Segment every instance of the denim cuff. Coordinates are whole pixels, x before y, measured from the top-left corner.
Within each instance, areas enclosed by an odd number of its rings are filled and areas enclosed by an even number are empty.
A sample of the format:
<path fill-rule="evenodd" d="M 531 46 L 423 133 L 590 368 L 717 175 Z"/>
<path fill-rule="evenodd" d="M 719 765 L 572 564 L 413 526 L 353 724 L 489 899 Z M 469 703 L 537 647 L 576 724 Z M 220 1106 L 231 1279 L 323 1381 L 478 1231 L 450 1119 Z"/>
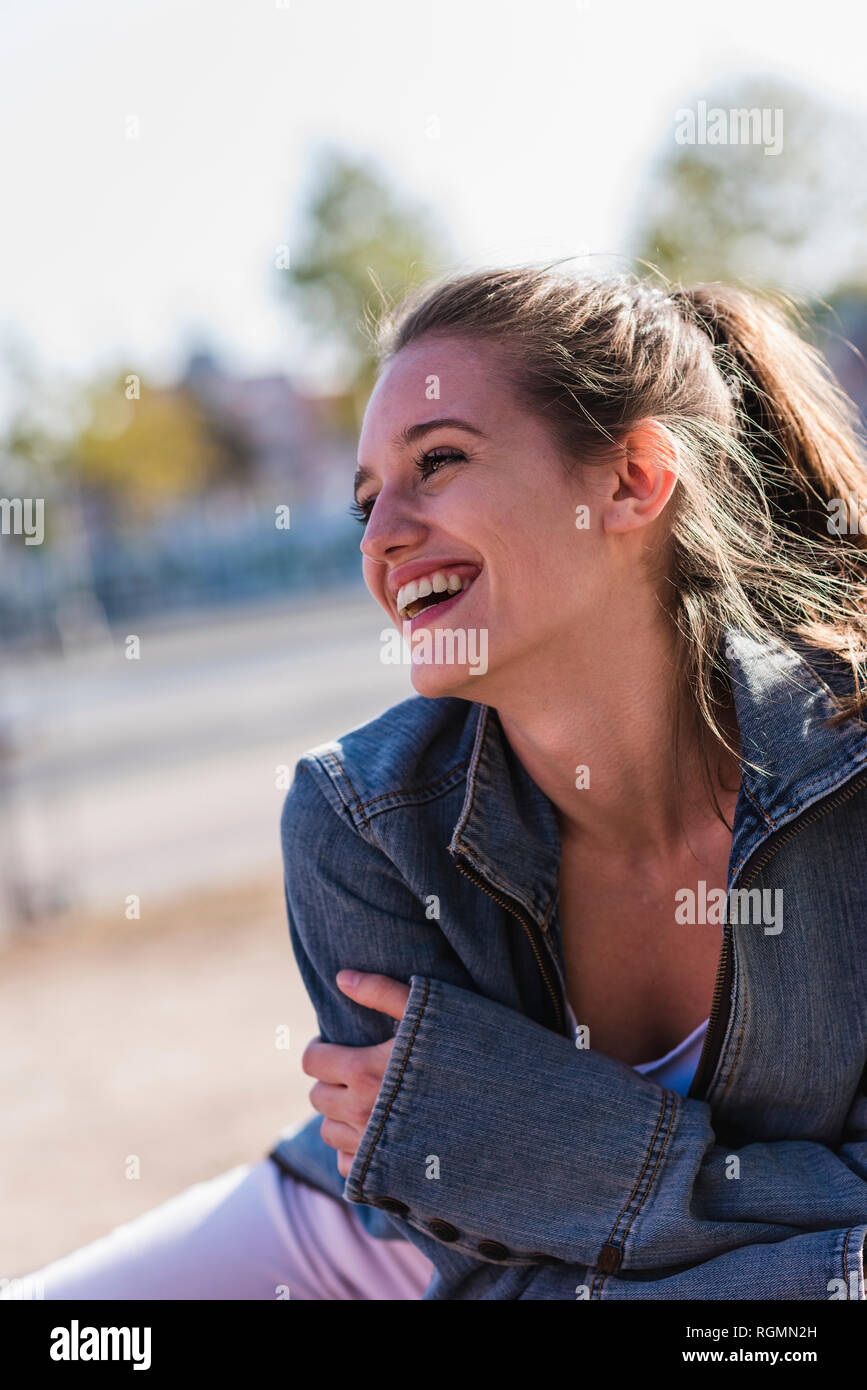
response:
<path fill-rule="evenodd" d="M 619 1265 L 619 1247 L 613 1243 L 621 1224 L 631 1225 L 653 1184 L 670 1128 L 672 1096 L 614 1060 L 587 1052 L 577 1055 L 569 1041 L 490 999 L 438 981 L 413 975 L 408 1000 L 375 1105 L 346 1181 L 345 1198 L 390 1210 L 420 1231 L 470 1256 L 503 1264 L 576 1261 L 609 1269 Z M 503 1068 L 504 1043 L 515 1046 L 523 1064 Z M 588 1092 L 581 1106 L 575 1069 L 584 1069 Z M 538 1055 L 538 1068 L 527 1067 L 528 1047 Z"/>
<path fill-rule="evenodd" d="M 593 1296 L 601 1300 L 710 1300 L 714 1299 L 788 1301 L 865 1300 L 863 1254 L 867 1225 L 841 1230 L 808 1232 L 772 1243 L 746 1245 L 666 1277 L 647 1280 L 612 1277 L 597 1284 Z"/>
<path fill-rule="evenodd" d="M 767 1244 L 749 1244 L 687 1268 L 648 1275 L 612 1275 L 601 1278 L 591 1270 L 547 1268 L 536 1271 L 519 1296 L 522 1300 L 675 1301 L 695 1300 L 806 1301 L 845 1300 L 864 1301 L 863 1254 L 867 1225 L 841 1230 L 810 1232 Z"/>
<path fill-rule="evenodd" d="M 715 1142 L 708 1106 L 660 1087 L 625 1065 L 592 1050 L 577 1050 L 563 1037 L 487 997 L 427 977 L 411 976 L 409 997 L 374 1108 L 348 1175 L 345 1198 L 383 1209 L 456 1251 L 503 1264 L 549 1263 L 588 1268 L 594 1298 L 611 1275 L 661 1284 L 708 1260 L 707 1278 L 730 1273 L 736 1287 L 753 1279 L 764 1287 L 763 1269 L 791 1257 L 775 1278 L 814 1290 L 796 1297 L 831 1297 L 814 1291 L 834 1261 L 836 1270 L 823 1278 L 852 1280 L 860 1268 L 866 1190 L 863 1178 L 828 1147 L 803 1141 L 748 1145 L 739 1151 L 743 1177 L 729 1181 L 729 1153 Z"/>

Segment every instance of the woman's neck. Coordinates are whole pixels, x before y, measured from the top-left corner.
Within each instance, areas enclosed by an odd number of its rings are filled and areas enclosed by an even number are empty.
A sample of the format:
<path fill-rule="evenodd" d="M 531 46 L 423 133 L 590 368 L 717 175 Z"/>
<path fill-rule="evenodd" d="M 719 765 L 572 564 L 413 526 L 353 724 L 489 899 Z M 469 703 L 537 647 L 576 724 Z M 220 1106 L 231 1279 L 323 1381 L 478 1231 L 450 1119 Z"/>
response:
<path fill-rule="evenodd" d="M 717 801 L 730 822 L 740 779 L 738 761 L 720 747 L 681 700 L 676 765 L 673 751 L 677 702 L 673 645 L 629 636 L 630 650 L 619 660 L 607 649 L 605 661 L 566 670 L 561 659 L 547 677 L 535 680 L 536 696 L 495 706 L 508 742 L 532 778 L 554 804 L 564 840 L 580 836 L 585 847 L 617 845 L 620 850 L 645 855 L 666 854 L 683 842 L 685 832 L 719 820 L 702 771 L 702 743 Z M 722 730 L 737 749 L 739 732 L 732 707 L 723 712 Z"/>

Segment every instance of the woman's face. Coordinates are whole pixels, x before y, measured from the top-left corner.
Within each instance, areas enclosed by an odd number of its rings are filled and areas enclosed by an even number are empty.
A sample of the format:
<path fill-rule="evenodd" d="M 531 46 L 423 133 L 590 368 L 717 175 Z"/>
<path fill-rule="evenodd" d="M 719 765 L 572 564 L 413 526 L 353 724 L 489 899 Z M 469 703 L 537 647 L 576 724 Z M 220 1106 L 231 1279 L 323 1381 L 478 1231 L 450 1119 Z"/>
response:
<path fill-rule="evenodd" d="M 542 422 L 518 408 L 497 348 L 456 337 L 430 335 L 402 349 L 385 368 L 368 402 L 359 443 L 356 499 L 368 518 L 361 546 L 366 584 L 413 651 L 412 682 L 418 693 L 433 697 L 453 695 L 490 704 L 505 704 L 515 682 L 534 683 L 557 655 L 604 640 L 606 617 L 618 567 L 603 525 L 604 502 L 618 489 L 615 470 L 604 467 L 571 476 Z M 405 605 L 442 598 L 410 617 Z M 589 508 L 587 526 L 576 527 L 576 507 Z M 405 588 L 415 581 L 421 593 Z"/>

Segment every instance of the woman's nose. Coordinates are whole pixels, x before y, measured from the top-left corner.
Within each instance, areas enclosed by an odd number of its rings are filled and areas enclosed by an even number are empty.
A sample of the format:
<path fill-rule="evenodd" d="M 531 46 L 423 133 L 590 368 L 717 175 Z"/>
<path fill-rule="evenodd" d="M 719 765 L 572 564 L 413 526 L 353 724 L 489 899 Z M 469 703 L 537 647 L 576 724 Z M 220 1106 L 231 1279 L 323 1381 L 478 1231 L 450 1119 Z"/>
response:
<path fill-rule="evenodd" d="M 396 498 L 386 499 L 381 493 L 375 502 L 360 545 L 361 552 L 372 561 L 382 562 L 390 558 L 396 549 L 417 546 L 424 537 L 427 529 L 421 519 L 411 511 L 407 504 Z"/>

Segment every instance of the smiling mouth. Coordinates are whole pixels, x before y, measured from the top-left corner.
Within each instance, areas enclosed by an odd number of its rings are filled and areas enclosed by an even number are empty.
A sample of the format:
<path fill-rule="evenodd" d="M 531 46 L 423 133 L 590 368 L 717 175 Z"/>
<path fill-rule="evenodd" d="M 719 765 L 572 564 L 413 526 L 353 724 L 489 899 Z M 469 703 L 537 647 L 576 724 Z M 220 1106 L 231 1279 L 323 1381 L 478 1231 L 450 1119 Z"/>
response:
<path fill-rule="evenodd" d="M 475 578 L 466 577 L 440 570 L 416 580 L 411 581 L 399 589 L 396 599 L 397 610 L 402 619 L 410 619 L 426 609 L 451 599 L 470 587 Z"/>

